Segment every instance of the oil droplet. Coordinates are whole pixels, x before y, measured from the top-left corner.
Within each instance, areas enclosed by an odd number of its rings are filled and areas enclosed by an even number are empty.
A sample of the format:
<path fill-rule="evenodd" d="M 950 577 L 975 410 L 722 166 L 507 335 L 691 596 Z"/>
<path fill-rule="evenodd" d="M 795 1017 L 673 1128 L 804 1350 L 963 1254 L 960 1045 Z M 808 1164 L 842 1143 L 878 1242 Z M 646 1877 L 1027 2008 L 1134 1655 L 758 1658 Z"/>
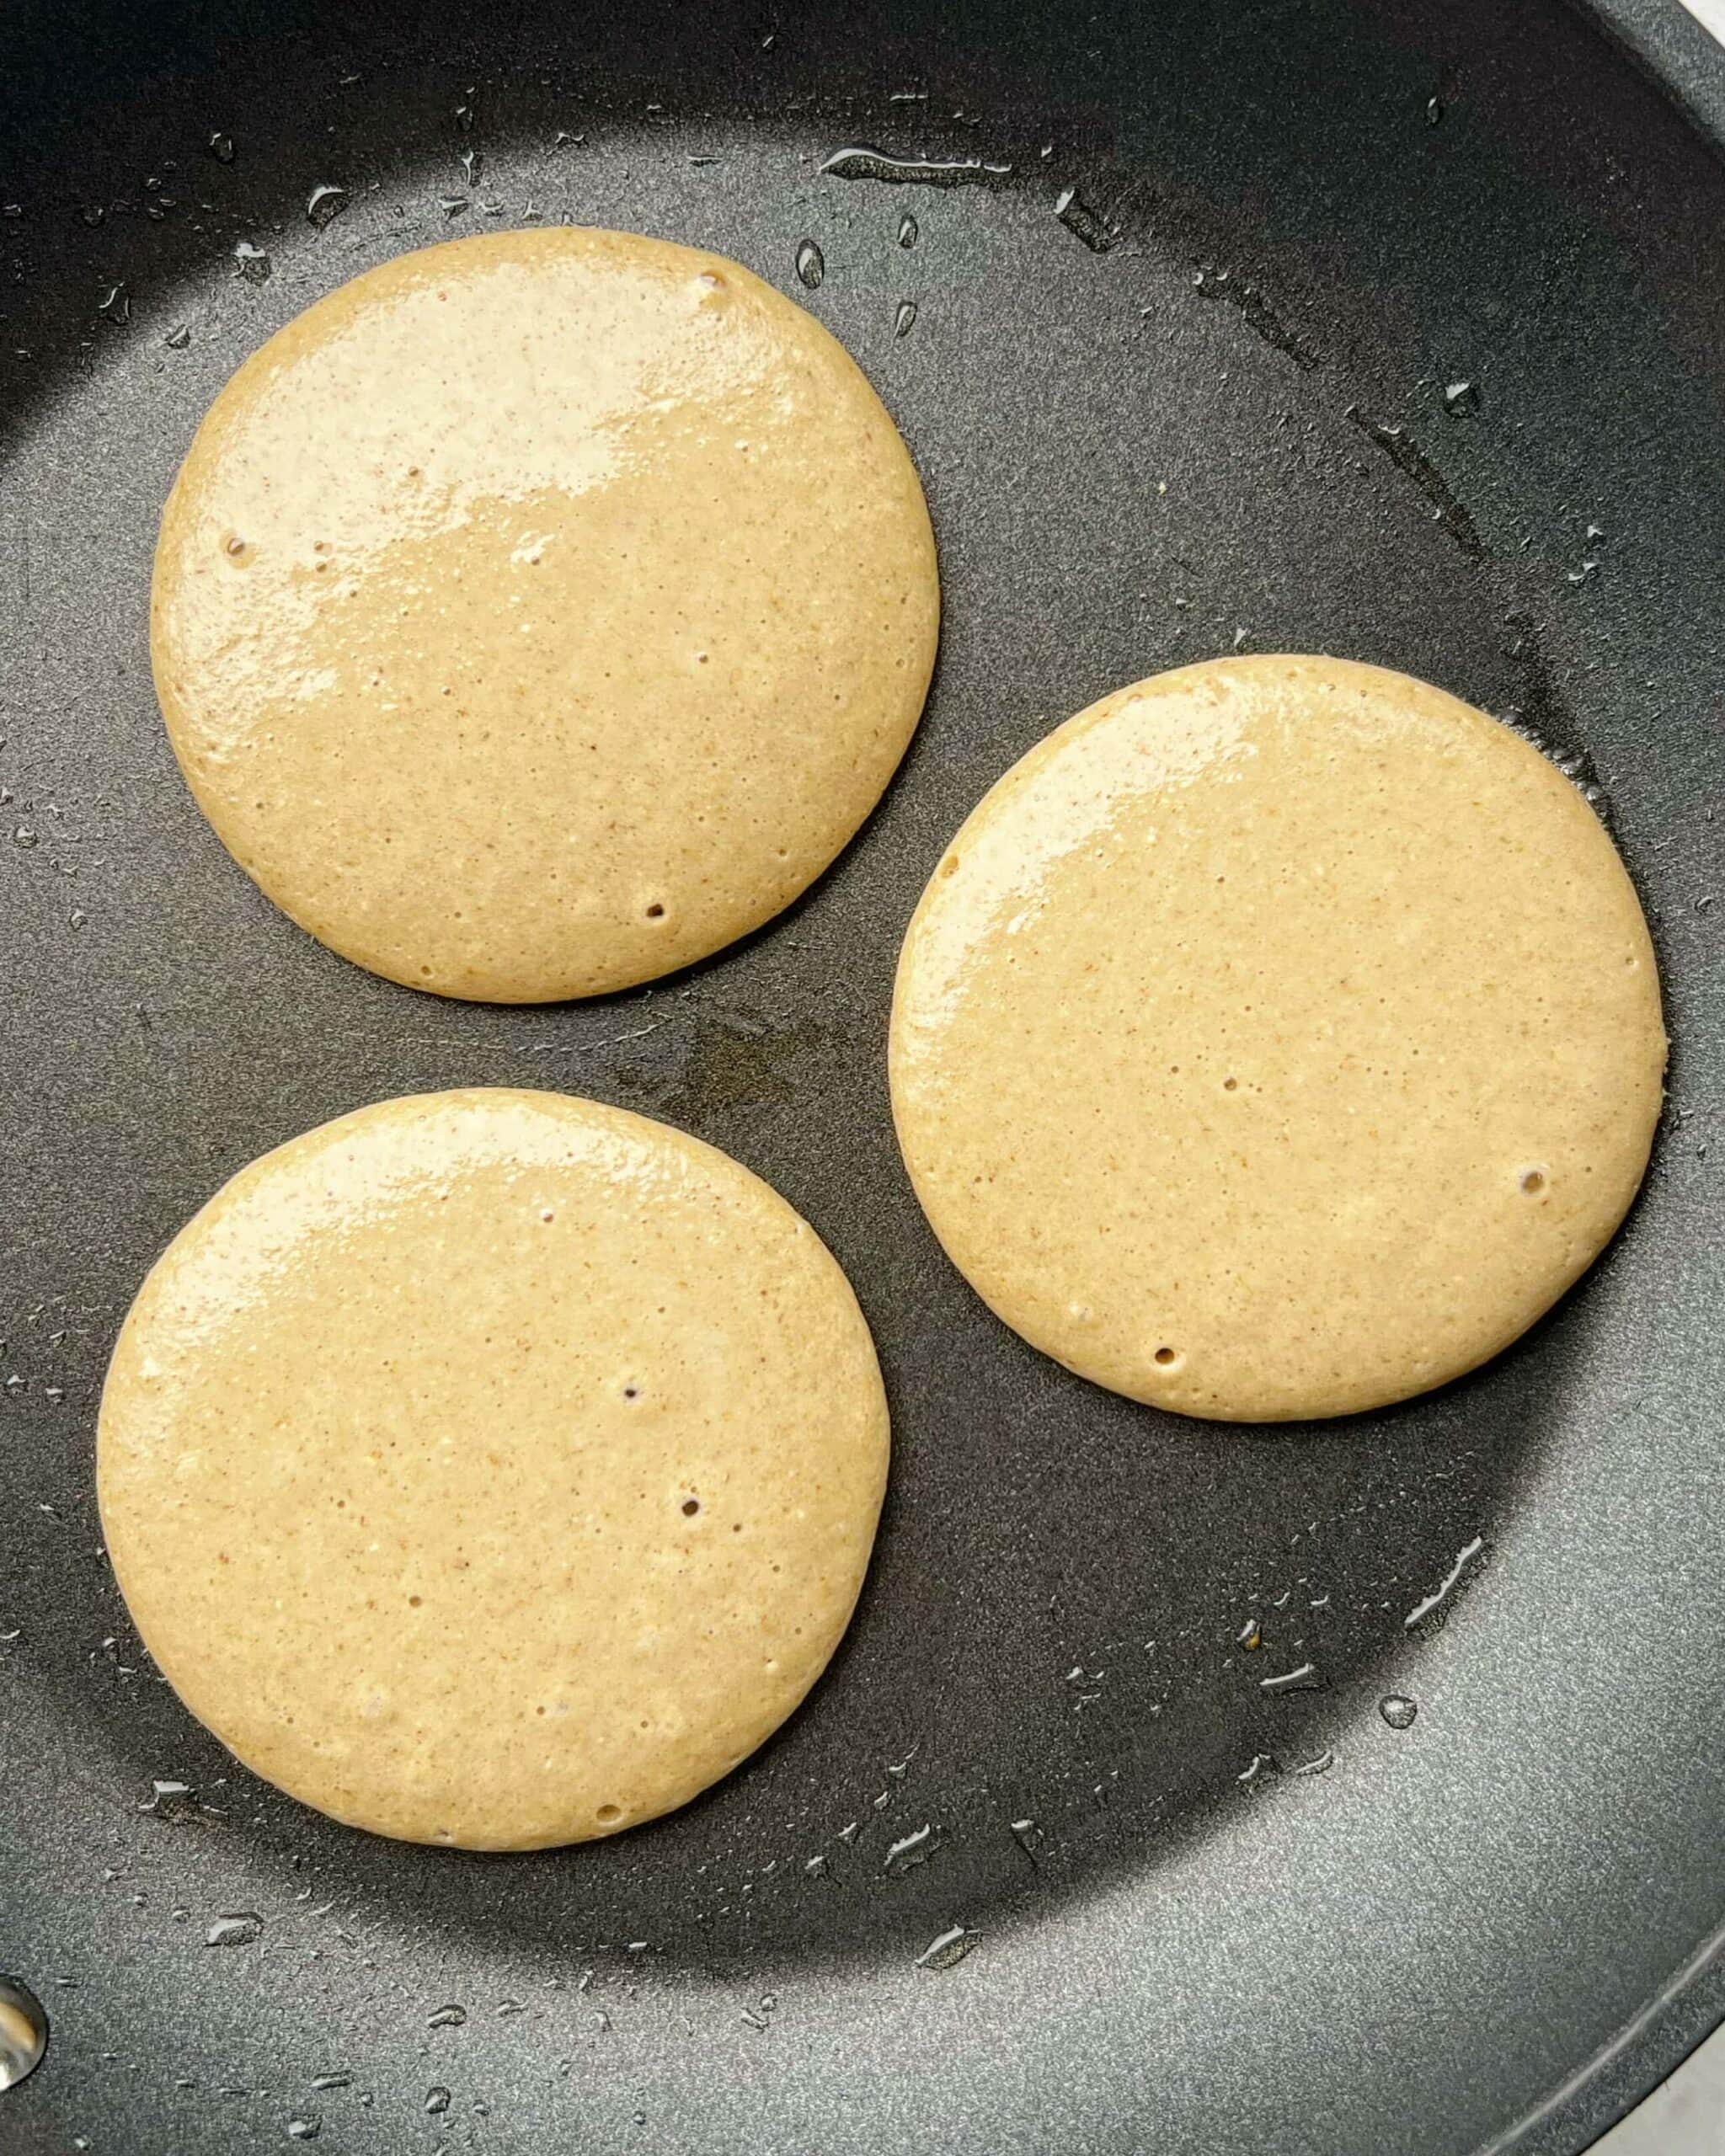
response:
<path fill-rule="evenodd" d="M 884 1868 L 889 1876 L 899 1876 L 926 1861 L 934 1851 L 932 1824 L 926 1824 L 919 1829 L 900 1838 L 889 1848 L 885 1857 Z"/>
<path fill-rule="evenodd" d="M 427 2017 L 427 2026 L 432 2028 L 457 2027 L 464 2025 L 467 2018 L 466 2009 L 459 2004 L 450 2004 L 436 2009 Z"/>
<path fill-rule="evenodd" d="M 1268 1692 L 1279 1693 L 1299 1689 L 1316 1689 L 1319 1684 L 1316 1666 L 1308 1661 L 1291 1671 L 1260 1679 L 1261 1688 Z"/>
<path fill-rule="evenodd" d="M 1037 1860 L 1039 1852 L 1045 1838 L 1043 1830 L 1033 1818 L 1027 1817 L 1010 1822 L 1012 1832 L 1022 1848 L 1033 1863 Z"/>
<path fill-rule="evenodd" d="M 819 168 L 820 175 L 852 179 L 871 179 L 891 184 L 911 184 L 942 187 L 970 184 L 999 186 L 1012 174 L 1011 165 L 977 160 L 942 161 L 895 158 L 869 147 L 845 147 L 831 155 Z"/>
<path fill-rule="evenodd" d="M 206 1929 L 205 1941 L 206 1946 L 234 1946 L 252 1944 L 259 1939 L 264 1928 L 262 1917 L 254 1913 L 240 1913 L 221 1916 Z"/>
<path fill-rule="evenodd" d="M 818 289 L 823 282 L 825 272 L 824 257 L 819 246 L 811 238 L 804 238 L 796 251 L 795 264 L 797 275 L 804 286 L 811 290 Z"/>
<path fill-rule="evenodd" d="M 1458 1554 L 1450 1571 L 1434 1593 L 1423 1598 L 1409 1614 L 1404 1621 L 1405 1629 L 1411 1629 L 1445 1603 L 1457 1584 L 1468 1565 L 1480 1554 L 1483 1547 L 1482 1537 L 1476 1536 Z"/>
<path fill-rule="evenodd" d="M 325 183 L 313 186 L 306 205 L 306 216 L 315 228 L 323 229 L 347 208 L 350 198 L 346 189 L 338 184 Z"/>
<path fill-rule="evenodd" d="M 897 234 L 898 245 L 902 248 L 910 249 L 916 245 L 919 234 L 919 229 L 916 219 L 907 211 L 900 219 Z"/>
<path fill-rule="evenodd" d="M 973 1950 L 980 1935 L 980 1931 L 958 1924 L 940 1933 L 916 1959 L 915 1966 L 920 1968 L 946 1970 L 956 1966 Z"/>
<path fill-rule="evenodd" d="M 0 2091 L 22 2083 L 40 2062 L 47 2044 L 47 2020 L 43 2008 L 30 1990 L 14 1977 L 0 1977 Z"/>
<path fill-rule="evenodd" d="M 1116 228 L 1084 202 L 1074 189 L 1067 188 L 1055 199 L 1055 210 L 1058 219 L 1092 252 L 1101 253 L 1110 250 L 1119 236 Z"/>
<path fill-rule="evenodd" d="M 917 306 L 914 301 L 906 300 L 900 302 L 896 312 L 895 324 L 895 338 L 901 339 L 908 334 L 917 318 Z"/>
<path fill-rule="evenodd" d="M 1418 1710 L 1416 1702 L 1407 1695 L 1386 1695 L 1380 1703 L 1380 1712 L 1383 1721 L 1392 1729 L 1402 1732 L 1412 1726 L 1416 1718 Z"/>
<path fill-rule="evenodd" d="M 237 276 L 250 284 L 260 286 L 268 280 L 272 272 L 271 260 L 266 251 L 248 240 L 240 240 L 232 251 Z"/>

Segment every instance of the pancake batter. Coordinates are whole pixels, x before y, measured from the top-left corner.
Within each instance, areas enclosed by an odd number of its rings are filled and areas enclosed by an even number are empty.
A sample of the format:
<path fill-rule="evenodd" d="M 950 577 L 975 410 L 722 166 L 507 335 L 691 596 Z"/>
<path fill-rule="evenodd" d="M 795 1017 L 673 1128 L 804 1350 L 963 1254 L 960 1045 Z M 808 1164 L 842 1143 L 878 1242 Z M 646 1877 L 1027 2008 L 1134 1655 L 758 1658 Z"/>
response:
<path fill-rule="evenodd" d="M 1604 829 L 1576 788 L 1517 734 L 1439 690 L 1380 669 L 1316 657 L 1246 657 L 1182 669 L 1112 695 L 1062 726 L 1009 771 L 964 824 L 924 894 L 903 947 L 892 1020 L 891 1079 L 897 1130 L 918 1196 L 951 1258 L 1006 1323 L 1072 1369 L 1119 1392 L 1188 1414 L 1256 1421 L 1333 1415 L 1379 1406 L 1442 1384 L 1504 1348 L 1578 1278 L 1613 1233 L 1642 1179 L 1659 1107 L 1665 1046 L 1654 958 L 1634 890 Z"/>
<path fill-rule="evenodd" d="M 822 1670 L 849 1620 L 869 1555 L 888 1467 L 888 1412 L 866 1323 L 834 1258 L 787 1203 L 736 1162 L 676 1130 L 588 1100 L 487 1088 L 393 1100 L 325 1124 L 246 1167 L 190 1222 L 149 1274 L 119 1337 L 100 1410 L 98 1473 L 104 1538 L 146 1646 L 188 1706 L 253 1769 L 326 1813 L 383 1834 L 488 1850 L 544 1846 L 611 1833 L 679 1806 L 741 1762 L 787 1717 Z"/>
<path fill-rule="evenodd" d="M 628 234 L 561 228 L 483 235 L 411 253 L 354 279 L 280 330 L 232 377 L 200 427 L 165 510 L 156 560 L 152 645 L 158 690 L 174 750 L 199 804 L 243 868 L 298 923 L 348 958 L 394 979 L 453 996 L 523 1003 L 595 994 L 663 974 L 717 949 L 775 915 L 827 866 L 869 812 L 905 748 L 923 704 L 936 644 L 939 599 L 932 536 L 916 474 L 889 417 L 853 361 L 813 318 L 724 258 Z"/>

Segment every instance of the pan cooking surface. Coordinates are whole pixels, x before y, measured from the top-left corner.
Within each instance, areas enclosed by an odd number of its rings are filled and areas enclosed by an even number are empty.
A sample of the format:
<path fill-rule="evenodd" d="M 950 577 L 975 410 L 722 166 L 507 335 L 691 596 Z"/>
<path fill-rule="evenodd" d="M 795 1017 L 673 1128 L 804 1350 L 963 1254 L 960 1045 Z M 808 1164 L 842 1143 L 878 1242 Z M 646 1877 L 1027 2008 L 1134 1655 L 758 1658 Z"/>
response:
<path fill-rule="evenodd" d="M 0 1290 L 0 1698 L 6 1720 L 0 1962 L 46 2006 L 46 2060 L 0 2103 L 8 2151 L 222 2152 L 307 2137 L 332 2150 L 591 2148 L 1412 2153 L 1575 2148 L 1719 2011 L 1699 1973 L 1621 2065 L 1514 2133 L 1663 1992 L 1725 1915 L 1725 1700 L 1712 1676 L 1720 1566 L 1718 1170 L 1707 1075 L 1721 1034 L 1718 874 L 1722 173 L 1706 147 L 1588 24 L 1553 6 L 953 8 L 422 11 L 127 9 L 75 28 L 25 7 L 0 27 L 0 865 L 8 928 Z M 868 370 L 916 455 L 942 544 L 947 632 L 927 721 L 885 803 L 830 875 L 777 924 L 686 975 L 596 1004 L 515 1011 L 437 1002 L 346 967 L 273 912 L 199 819 L 175 773 L 150 691 L 144 603 L 156 515 L 199 416 L 240 359 L 320 292 L 407 247 L 538 216 L 647 230 L 731 253 L 810 307 Z M 507 1860 L 467 1860 L 351 1835 L 258 1785 L 191 1723 L 142 1656 L 100 1554 L 90 1474 L 95 1406 L 113 1331 L 160 1245 L 243 1161 L 327 1117 L 392 1094 L 473 1081 L 548 1086 L 606 1098 L 693 1129 L 772 1180 L 832 1244 L 873 1323 L 895 1406 L 895 1474 L 877 1561 L 851 1637 L 809 1705 L 755 1761 L 686 1812 L 608 1844 Z M 1649 1184 L 1621 1239 L 1578 1292 L 1497 1366 L 1401 1411 L 1306 1429 L 1231 1430 L 1165 1418 L 1082 1385 L 1002 1330 L 939 1256 L 901 1173 L 884 1097 L 886 1001 L 901 931 L 946 839 L 986 787 L 1060 718 L 1140 675 L 1229 648 L 1327 650 L 1404 668 L 1533 728 L 1600 798 L 1653 919 L 1677 1046 Z"/>

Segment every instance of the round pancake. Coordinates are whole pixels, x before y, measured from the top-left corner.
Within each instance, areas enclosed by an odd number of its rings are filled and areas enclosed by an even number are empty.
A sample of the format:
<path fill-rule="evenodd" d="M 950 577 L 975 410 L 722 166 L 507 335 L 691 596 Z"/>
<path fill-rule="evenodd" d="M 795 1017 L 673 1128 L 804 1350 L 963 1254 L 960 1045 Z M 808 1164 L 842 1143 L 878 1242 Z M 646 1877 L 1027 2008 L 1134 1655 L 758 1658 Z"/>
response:
<path fill-rule="evenodd" d="M 919 1199 L 951 1258 L 1005 1322 L 1072 1370 L 1122 1393 L 1190 1415 L 1256 1421 L 1328 1416 L 1381 1406 L 1444 1383 L 1504 1348 L 1565 1291 L 1610 1239 L 1640 1183 L 1659 1109 L 1665 1045 L 1654 957 L 1633 888 L 1601 824 L 1573 785 L 1515 733 L 1438 689 L 1380 669 L 1317 657 L 1235 658 L 1169 672 L 1105 698 L 1057 729 L 1006 774 L 963 826 L 920 901 L 900 957 L 890 1035 L 893 1109 Z"/>
<path fill-rule="evenodd" d="M 148 1275 L 119 1337 L 100 1407 L 98 1477 L 105 1542 L 142 1640 L 187 1705 L 254 1771 L 337 1819 L 399 1838 L 489 1849 L 546 1846 L 610 1833 L 680 1806 L 739 1764 L 788 1716 L 822 1670 L 850 1618 L 870 1551 L 887 1473 L 888 1412 L 867 1325 L 835 1259 L 786 1202 L 739 1164 L 683 1133 L 595 1102 L 539 1092 L 483 1088 L 390 1101 L 326 1124 L 243 1169 L 184 1228 Z"/>
<path fill-rule="evenodd" d="M 714 951 L 774 915 L 828 865 L 871 809 L 906 746 L 923 704 L 936 646 L 939 597 L 932 534 L 916 473 L 889 418 L 852 360 L 811 316 L 724 258 L 628 234 L 557 228 L 483 235 L 409 253 L 348 282 L 274 335 L 226 386 L 200 429 L 165 510 L 156 558 L 152 641 L 157 688 L 174 747 L 198 803 L 238 862 L 291 917 L 344 955 L 393 979 L 451 996 L 523 1003 L 597 994 L 660 975 Z"/>

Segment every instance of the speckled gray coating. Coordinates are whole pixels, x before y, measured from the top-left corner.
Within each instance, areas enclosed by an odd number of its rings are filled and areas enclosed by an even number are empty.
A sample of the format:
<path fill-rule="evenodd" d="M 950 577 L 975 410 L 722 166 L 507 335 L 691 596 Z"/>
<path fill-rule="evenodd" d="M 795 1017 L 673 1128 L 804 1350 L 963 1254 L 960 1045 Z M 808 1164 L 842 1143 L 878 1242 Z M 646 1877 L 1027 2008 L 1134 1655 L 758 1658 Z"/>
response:
<path fill-rule="evenodd" d="M 55 2032 L 42 2067 L 0 2102 L 7 2156 L 227 2156 L 317 2133 L 319 2151 L 595 2150 L 1362 2156 L 1574 2152 L 1725 2008 L 1717 1972 L 1696 1968 L 1599 2075 L 1567 2087 L 1672 1983 L 1725 1916 L 1725 1721 L 1712 1601 L 1725 1556 L 1716 1062 L 1725 1032 L 1718 827 L 1725 170 L 1616 47 L 1554 0 L 1217 8 L 767 7 L 357 10 L 315 0 L 67 11 L 20 0 L 0 45 L 0 885 L 8 979 L 0 1045 L 0 1964 L 42 1998 Z M 916 454 L 942 545 L 948 631 L 927 723 L 885 803 L 828 878 L 772 929 L 697 971 L 605 1003 L 531 1011 L 438 1004 L 346 967 L 280 919 L 222 852 L 180 787 L 149 691 L 143 604 L 156 514 L 196 419 L 239 358 L 316 295 L 385 254 L 528 207 L 714 246 L 798 293 L 858 356 Z M 234 1166 L 321 1119 L 387 1094 L 473 1081 L 563 1086 L 683 1123 L 772 1180 L 835 1249 L 877 1333 L 898 1444 L 879 1557 L 851 1638 L 805 1709 L 748 1768 L 674 1819 L 582 1851 L 486 1861 L 368 1841 L 309 1815 L 235 1771 L 142 1662 L 101 1556 L 89 1475 L 96 1389 L 115 1329 L 151 1257 Z M 945 841 L 985 787 L 1065 712 L 1235 639 L 1400 666 L 1589 757 L 1654 923 L 1675 1044 L 1671 1106 L 1645 1193 L 1602 1267 L 1503 1363 L 1407 1409 L 1306 1432 L 1194 1428 L 1084 1386 L 1003 1331 L 940 1258 L 903 1177 L 885 1112 L 886 999 L 903 924 Z M 830 152 L 852 145 L 1012 168 L 942 188 L 818 174 Z M 824 251 L 819 290 L 793 286 L 803 239 Z M 348 200 L 323 227 L 305 205 L 329 184 Z M 1478 1539 L 1447 1598 L 1407 1625 Z M 926 1860 L 885 1860 L 927 1823 Z"/>

